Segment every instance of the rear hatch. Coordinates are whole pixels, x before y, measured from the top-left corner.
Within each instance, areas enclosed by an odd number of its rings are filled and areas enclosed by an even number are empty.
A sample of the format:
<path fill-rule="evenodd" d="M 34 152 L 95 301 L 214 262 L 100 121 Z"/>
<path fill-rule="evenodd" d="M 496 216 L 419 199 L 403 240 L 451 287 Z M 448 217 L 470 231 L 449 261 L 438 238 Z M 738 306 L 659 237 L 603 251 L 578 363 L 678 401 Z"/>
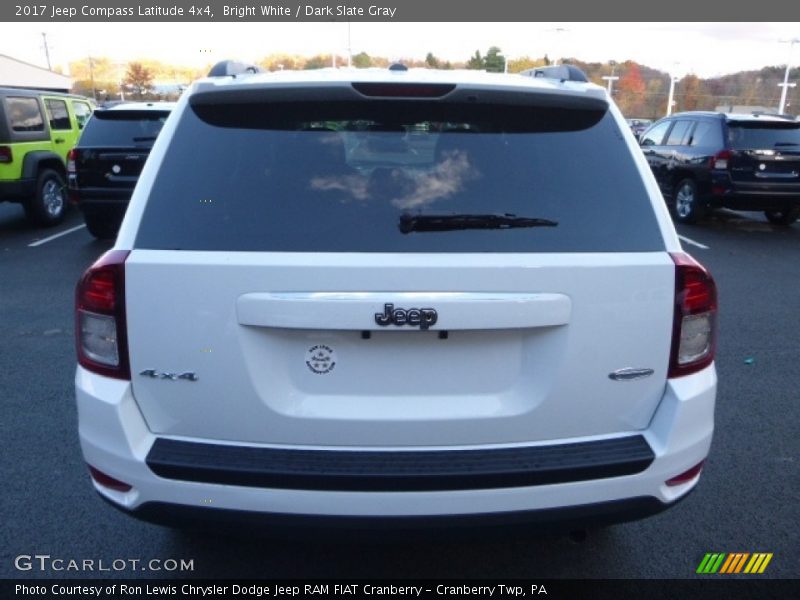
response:
<path fill-rule="evenodd" d="M 181 116 L 150 193 L 126 268 L 127 317 L 133 393 L 152 431 L 161 434 L 227 441 L 313 446 L 443 446 L 525 442 L 612 434 L 645 428 L 664 391 L 671 339 L 675 272 L 630 150 L 602 97 L 552 96 L 531 91 L 433 90 L 431 98 L 372 98 L 348 88 L 296 92 L 270 98 L 269 91 L 199 94 Z M 611 380 L 609 374 L 625 368 L 653 369 L 653 376 L 628 381 Z"/>
<path fill-rule="evenodd" d="M 800 192 L 800 122 L 787 120 L 760 120 L 729 120 L 728 125 L 728 136 L 731 153 L 728 166 L 732 181 L 745 184 L 795 184 Z"/>
<path fill-rule="evenodd" d="M 99 188 L 115 190 L 122 192 L 133 190 L 155 140 L 169 114 L 169 110 L 143 110 L 110 109 L 95 111 L 80 138 L 74 157 L 76 170 L 75 177 L 70 183 L 72 187 L 85 188 Z"/>

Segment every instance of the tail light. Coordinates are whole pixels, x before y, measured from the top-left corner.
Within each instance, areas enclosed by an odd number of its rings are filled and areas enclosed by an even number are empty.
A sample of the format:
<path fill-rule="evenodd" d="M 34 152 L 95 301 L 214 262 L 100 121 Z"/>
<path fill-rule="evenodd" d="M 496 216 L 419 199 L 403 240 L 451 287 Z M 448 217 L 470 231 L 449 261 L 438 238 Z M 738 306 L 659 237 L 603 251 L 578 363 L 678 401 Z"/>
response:
<path fill-rule="evenodd" d="M 119 379 L 130 380 L 126 327 L 124 263 L 130 251 L 112 250 L 105 254 L 85 272 L 76 288 L 76 347 L 79 365 L 98 374 Z"/>
<path fill-rule="evenodd" d="M 731 152 L 727 150 L 722 150 L 714 155 L 710 160 L 710 167 L 714 169 L 721 170 L 726 170 L 728 167 L 728 162 L 731 156 Z"/>
<path fill-rule="evenodd" d="M 67 170 L 68 174 L 76 174 L 76 168 L 77 150 L 74 148 L 68 152 L 67 157 Z"/>
<path fill-rule="evenodd" d="M 13 155 L 12 150 L 10 146 L 0 146 L 0 164 L 5 164 L 13 162 Z"/>
<path fill-rule="evenodd" d="M 671 253 L 672 258 L 676 266 L 676 280 L 672 344 L 668 377 L 672 378 L 688 375 L 703 369 L 713 362 L 716 343 L 716 324 L 717 302 L 716 286 L 709 272 L 686 253 Z"/>

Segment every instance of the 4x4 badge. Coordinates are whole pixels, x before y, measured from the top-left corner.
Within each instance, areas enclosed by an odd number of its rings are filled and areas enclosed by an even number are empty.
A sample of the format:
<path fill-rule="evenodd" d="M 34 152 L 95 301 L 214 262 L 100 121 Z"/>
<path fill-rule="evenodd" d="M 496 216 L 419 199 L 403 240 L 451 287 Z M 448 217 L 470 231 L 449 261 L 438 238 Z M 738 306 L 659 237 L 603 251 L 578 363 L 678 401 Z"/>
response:
<path fill-rule="evenodd" d="M 198 381 L 198 376 L 193 372 L 172 373 L 170 372 L 160 372 L 153 369 L 147 369 L 140 372 L 140 375 L 156 379 L 177 380 Z"/>
<path fill-rule="evenodd" d="M 438 318 L 437 310 L 430 308 L 425 308 L 395 309 L 393 303 L 385 303 L 383 313 L 375 313 L 375 322 L 381 326 L 389 326 L 389 325 L 418 327 L 423 330 L 426 330 L 437 322 Z"/>

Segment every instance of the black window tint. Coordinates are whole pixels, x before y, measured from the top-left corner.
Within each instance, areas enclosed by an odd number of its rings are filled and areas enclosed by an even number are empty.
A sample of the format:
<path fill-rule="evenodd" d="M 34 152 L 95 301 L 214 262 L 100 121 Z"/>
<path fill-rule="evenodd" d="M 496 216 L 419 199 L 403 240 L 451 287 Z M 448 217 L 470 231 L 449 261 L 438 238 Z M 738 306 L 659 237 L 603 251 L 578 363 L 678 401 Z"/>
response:
<path fill-rule="evenodd" d="M 640 144 L 643 146 L 656 145 L 661 145 L 668 128 L 671 124 L 671 121 L 665 121 L 655 125 L 642 136 Z"/>
<path fill-rule="evenodd" d="M 698 121 L 696 126 L 692 134 L 690 141 L 690 146 L 720 148 L 724 145 L 721 131 L 721 123 L 716 121 Z"/>
<path fill-rule="evenodd" d="M 14 132 L 39 132 L 44 131 L 44 121 L 37 98 L 21 97 L 9 97 L 5 99 L 6 109 L 11 127 Z"/>
<path fill-rule="evenodd" d="M 79 142 L 79 147 L 151 147 L 168 116 L 170 111 L 144 110 L 140 111 L 114 110 L 96 110 L 87 124 Z"/>
<path fill-rule="evenodd" d="M 326 104 L 307 106 L 299 113 L 296 105 L 206 106 L 200 111 L 205 121 L 189 108 L 183 114 L 150 193 L 136 241 L 137 248 L 158 249 L 311 252 L 533 252 L 650 251 L 664 249 L 647 192 L 622 134 L 609 114 L 573 110 L 508 106 L 431 105 L 438 120 L 427 119 L 424 102 L 358 102 L 346 109 Z M 509 215 L 555 221 L 556 226 L 493 229 L 475 228 L 440 231 L 402 231 L 410 216 Z M 585 128 L 573 131 L 557 130 L 574 127 L 580 122 Z M 313 120 L 296 120 L 300 114 L 313 115 Z M 265 128 L 248 128 L 260 121 Z M 328 109 L 337 118 L 324 118 Z"/>
<path fill-rule="evenodd" d="M 780 148 L 797 151 L 800 147 L 800 122 L 792 121 L 784 122 L 728 122 L 728 137 L 731 148 L 739 150 L 748 149 L 771 149 Z"/>
<path fill-rule="evenodd" d="M 666 145 L 672 146 L 681 145 L 689 130 L 693 122 L 686 120 L 677 120 L 671 130 L 667 138 Z"/>
<path fill-rule="evenodd" d="M 68 115 L 66 102 L 62 100 L 50 99 L 45 99 L 46 108 L 49 115 L 49 122 L 51 130 L 67 130 L 71 129 L 71 125 L 69 115 Z"/>

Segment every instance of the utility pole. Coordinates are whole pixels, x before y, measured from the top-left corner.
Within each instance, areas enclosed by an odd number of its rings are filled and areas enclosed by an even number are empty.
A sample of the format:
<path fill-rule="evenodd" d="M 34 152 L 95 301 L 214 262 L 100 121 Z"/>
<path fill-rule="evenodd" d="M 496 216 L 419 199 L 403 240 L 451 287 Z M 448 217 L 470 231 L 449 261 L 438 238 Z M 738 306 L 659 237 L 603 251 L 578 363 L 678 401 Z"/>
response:
<path fill-rule="evenodd" d="M 782 84 L 777 85 L 782 88 L 780 102 L 778 110 L 780 114 L 784 113 L 786 101 L 787 91 L 789 87 L 795 87 L 795 83 L 789 83 L 788 81 L 791 64 L 791 58 L 793 45 L 796 43 L 800 43 L 800 38 L 794 38 L 787 40 L 780 40 L 781 43 L 789 43 L 789 55 L 787 61 L 784 80 Z"/>
<path fill-rule="evenodd" d="M 92 87 L 93 97 L 96 103 L 97 100 L 97 96 L 96 92 L 94 76 L 93 71 L 93 60 L 91 56 L 88 56 L 88 62 L 90 73 L 90 78 Z"/>
<path fill-rule="evenodd" d="M 50 57 L 49 53 L 49 49 L 47 41 L 47 34 L 46 32 L 42 32 L 41 34 L 43 38 L 43 44 L 47 62 L 48 70 L 52 70 L 51 65 Z"/>
<path fill-rule="evenodd" d="M 348 19 L 347 27 L 348 25 L 348 68 L 352 68 L 352 55 L 351 32 L 351 23 Z"/>
<path fill-rule="evenodd" d="M 673 97 L 674 99 L 674 91 L 675 83 L 677 82 L 678 78 L 670 74 L 670 85 L 668 99 L 666 116 L 671 115 L 674 102 Z"/>
<path fill-rule="evenodd" d="M 611 76 L 602 76 L 602 79 L 607 81 L 607 87 L 608 95 L 611 96 L 613 89 L 613 81 L 619 80 L 619 76 L 614 76 L 616 64 L 615 61 L 610 61 L 611 71 Z"/>

